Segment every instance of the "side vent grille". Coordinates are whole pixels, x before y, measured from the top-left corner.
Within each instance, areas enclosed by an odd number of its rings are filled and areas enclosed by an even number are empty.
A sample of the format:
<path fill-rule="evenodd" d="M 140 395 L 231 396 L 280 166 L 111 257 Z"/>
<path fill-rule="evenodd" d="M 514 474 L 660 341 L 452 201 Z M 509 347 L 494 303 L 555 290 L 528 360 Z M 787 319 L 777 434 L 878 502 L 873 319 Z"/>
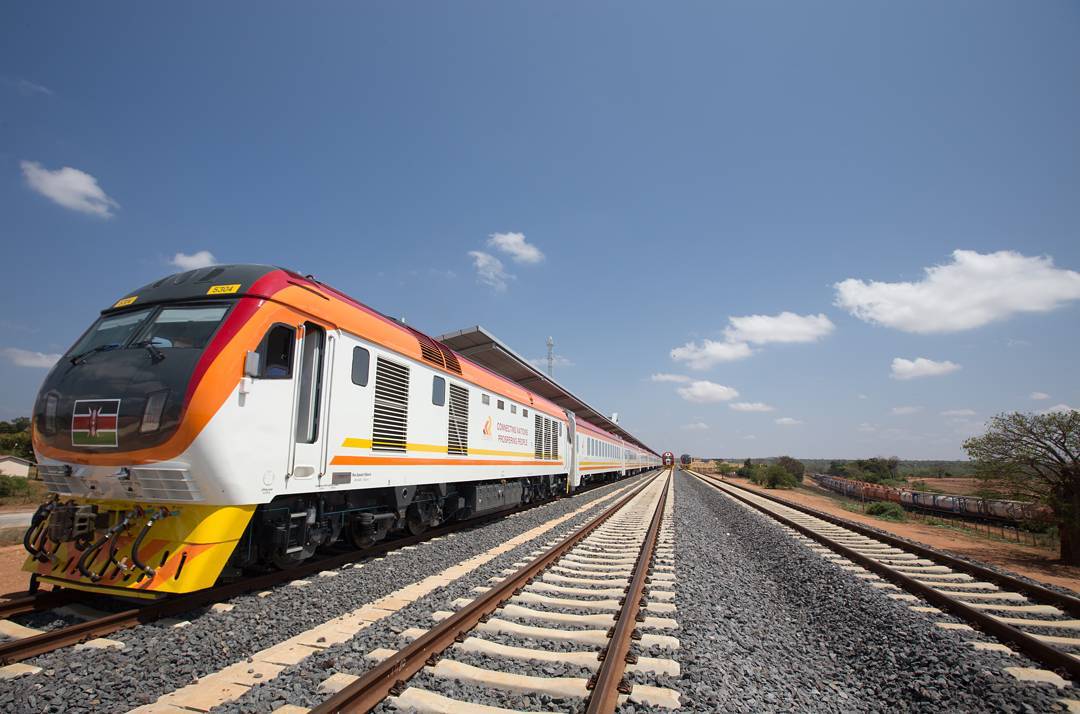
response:
<path fill-rule="evenodd" d="M 543 456 L 546 460 L 551 458 L 551 419 L 543 419 Z"/>
<path fill-rule="evenodd" d="M 559 450 L 560 424 L 558 421 L 553 420 L 551 423 L 552 431 L 552 437 L 551 442 L 552 446 L 551 455 L 552 459 L 559 459 Z"/>
<path fill-rule="evenodd" d="M 406 445 L 408 410 L 409 368 L 378 357 L 377 361 L 375 386 L 372 449 L 376 451 L 406 452 Z"/>
<path fill-rule="evenodd" d="M 460 386 L 450 383 L 449 388 L 448 445 L 447 449 L 449 455 L 468 455 L 468 390 Z"/>
<path fill-rule="evenodd" d="M 445 367 L 449 370 L 458 374 L 462 374 L 460 363 L 455 353 L 447 347 L 441 343 L 437 343 L 445 361 Z"/>
<path fill-rule="evenodd" d="M 543 459 L 543 419 L 538 413 L 535 417 L 534 440 L 534 455 L 537 460 Z"/>

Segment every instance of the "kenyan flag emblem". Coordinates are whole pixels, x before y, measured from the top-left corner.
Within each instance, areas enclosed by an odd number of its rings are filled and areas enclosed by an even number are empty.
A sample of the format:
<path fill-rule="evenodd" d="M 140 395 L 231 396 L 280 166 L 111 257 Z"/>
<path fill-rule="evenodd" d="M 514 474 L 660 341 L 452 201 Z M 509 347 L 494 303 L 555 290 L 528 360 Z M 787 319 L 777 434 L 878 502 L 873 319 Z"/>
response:
<path fill-rule="evenodd" d="M 119 399 L 100 399 L 98 400 L 75 400 L 73 412 L 71 433 L 72 445 L 77 446 L 104 447 L 117 447 Z"/>

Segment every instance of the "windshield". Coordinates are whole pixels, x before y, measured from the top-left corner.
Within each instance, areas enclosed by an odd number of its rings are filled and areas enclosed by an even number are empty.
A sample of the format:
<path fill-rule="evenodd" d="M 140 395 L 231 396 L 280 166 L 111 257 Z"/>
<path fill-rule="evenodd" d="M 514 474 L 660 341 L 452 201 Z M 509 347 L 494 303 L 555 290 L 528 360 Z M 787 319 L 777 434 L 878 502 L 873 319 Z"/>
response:
<path fill-rule="evenodd" d="M 79 355 L 98 348 L 117 347 L 125 344 L 134 332 L 150 313 L 150 308 L 138 311 L 107 316 L 100 319 L 96 324 L 71 350 L 70 354 Z"/>
<path fill-rule="evenodd" d="M 193 349 L 201 349 L 206 346 L 228 309 L 228 304 L 219 306 L 171 307 L 162 309 L 139 336 L 138 343 L 151 345 L 158 348 Z"/>

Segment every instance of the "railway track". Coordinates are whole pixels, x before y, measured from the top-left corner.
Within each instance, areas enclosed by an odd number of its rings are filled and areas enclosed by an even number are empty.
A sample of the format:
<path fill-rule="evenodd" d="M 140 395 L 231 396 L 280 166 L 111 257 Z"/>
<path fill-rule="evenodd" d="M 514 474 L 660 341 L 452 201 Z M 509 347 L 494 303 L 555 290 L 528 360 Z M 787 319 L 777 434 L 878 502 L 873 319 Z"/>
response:
<path fill-rule="evenodd" d="M 84 621 L 45 631 L 37 631 L 19 626 L 8 629 L 21 634 L 0 643 L 0 665 L 9 665 L 62 648 L 105 637 L 118 631 L 167 618 L 172 618 L 195 609 L 212 605 L 249 592 L 262 591 L 324 571 L 330 571 L 383 555 L 394 550 L 484 525 L 493 521 L 547 504 L 557 499 L 547 499 L 504 511 L 430 529 L 420 535 L 399 537 L 363 550 L 353 550 L 319 558 L 284 571 L 277 571 L 220 585 L 201 591 L 151 602 L 108 613 L 92 613 Z M 18 595 L 0 603 L 0 619 L 63 607 L 85 601 L 85 594 L 75 590 L 53 589 Z M 580 490 L 581 493 L 606 484 L 605 482 Z"/>
<path fill-rule="evenodd" d="M 480 688 L 547 695 L 559 699 L 587 700 L 588 712 L 611 712 L 623 700 L 670 708 L 678 706 L 678 692 L 625 679 L 628 668 L 638 677 L 652 673 L 678 674 L 678 665 L 671 659 L 637 656 L 636 647 L 675 650 L 679 641 L 666 632 L 674 630 L 674 591 L 671 474 L 668 470 L 626 496 L 562 540 L 481 588 L 474 599 L 455 601 L 456 612 L 441 611 L 432 614 L 438 624 L 426 631 L 414 630 L 402 634 L 413 641 L 398 651 L 376 649 L 368 657 L 379 662 L 313 710 L 318 713 L 368 711 L 385 701 L 403 709 L 422 712 L 511 711 L 455 699 L 440 692 L 440 684 L 452 680 Z M 572 663 L 593 676 L 553 677 L 544 674 L 543 665 Z M 506 645 L 499 637 L 515 637 L 531 646 Z M 490 662 L 490 668 L 469 664 L 469 659 Z M 407 683 L 418 674 L 424 686 Z"/>
<path fill-rule="evenodd" d="M 735 500 L 780 522 L 824 556 L 864 578 L 889 581 L 877 586 L 899 588 L 908 592 L 889 595 L 897 600 L 924 600 L 931 605 L 911 605 L 914 610 L 930 614 L 945 611 L 970 624 L 938 622 L 940 627 L 957 630 L 978 629 L 1001 642 L 971 642 L 974 648 L 1009 653 L 1013 647 L 1051 671 L 1008 668 L 1015 677 L 1065 684 L 1058 677 L 1080 681 L 1080 599 L 1045 588 L 830 515 L 737 486 L 717 478 L 687 471 L 692 475 Z"/>

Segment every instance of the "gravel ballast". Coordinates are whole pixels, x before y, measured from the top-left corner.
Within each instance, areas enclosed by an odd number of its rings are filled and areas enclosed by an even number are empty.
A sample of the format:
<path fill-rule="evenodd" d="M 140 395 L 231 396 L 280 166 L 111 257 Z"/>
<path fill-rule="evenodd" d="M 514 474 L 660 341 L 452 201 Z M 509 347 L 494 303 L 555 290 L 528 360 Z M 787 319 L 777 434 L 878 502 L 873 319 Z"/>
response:
<path fill-rule="evenodd" d="M 230 600 L 236 607 L 231 612 L 192 611 L 183 617 L 191 623 L 182 627 L 156 623 L 108 635 L 126 644 L 123 650 L 78 650 L 67 648 L 27 661 L 45 671 L 5 682 L 0 687 L 0 712 L 125 712 L 193 682 L 200 677 L 242 660 L 257 652 L 501 544 L 523 532 L 575 510 L 619 488 L 638 483 L 640 476 L 546 505 L 480 527 L 367 562 L 362 569 L 342 568 L 335 577 L 309 577 L 305 586 L 282 585 L 263 598 L 254 593 Z M 468 591 L 538 546 L 527 544 L 503 556 L 451 586 L 437 590 L 429 599 L 451 590 L 453 594 L 427 610 L 428 620 L 422 624 L 415 618 L 406 623 L 399 613 L 361 633 L 353 642 L 362 639 L 365 632 L 417 626 L 430 627 L 430 611 L 448 608 L 454 597 L 471 596 Z M 314 656 L 287 671 L 308 667 L 319 672 L 315 685 L 339 667 L 327 667 L 353 644 L 349 642 Z M 585 521 L 598 511 L 593 508 L 545 535 L 544 542 Z M 235 709 L 249 711 L 266 709 L 262 703 Z M 382 646 L 396 646 L 399 641 L 385 638 Z M 374 647 L 362 647 L 360 658 Z M 297 684 L 286 676 L 290 688 Z"/>
<path fill-rule="evenodd" d="M 706 712 L 803 711 L 807 712 L 954 711 L 1042 712 L 1062 710 L 1059 691 L 1052 686 L 1020 683 L 1002 669 L 1006 666 L 1038 666 L 1023 658 L 976 652 L 963 635 L 940 629 L 929 618 L 908 609 L 909 603 L 897 601 L 817 555 L 763 515 L 746 509 L 690 476 L 676 475 L 676 598 L 682 648 L 676 655 L 682 666 L 681 677 L 669 685 L 681 691 L 684 710 Z M 945 615 L 935 621 L 955 621 Z"/>

